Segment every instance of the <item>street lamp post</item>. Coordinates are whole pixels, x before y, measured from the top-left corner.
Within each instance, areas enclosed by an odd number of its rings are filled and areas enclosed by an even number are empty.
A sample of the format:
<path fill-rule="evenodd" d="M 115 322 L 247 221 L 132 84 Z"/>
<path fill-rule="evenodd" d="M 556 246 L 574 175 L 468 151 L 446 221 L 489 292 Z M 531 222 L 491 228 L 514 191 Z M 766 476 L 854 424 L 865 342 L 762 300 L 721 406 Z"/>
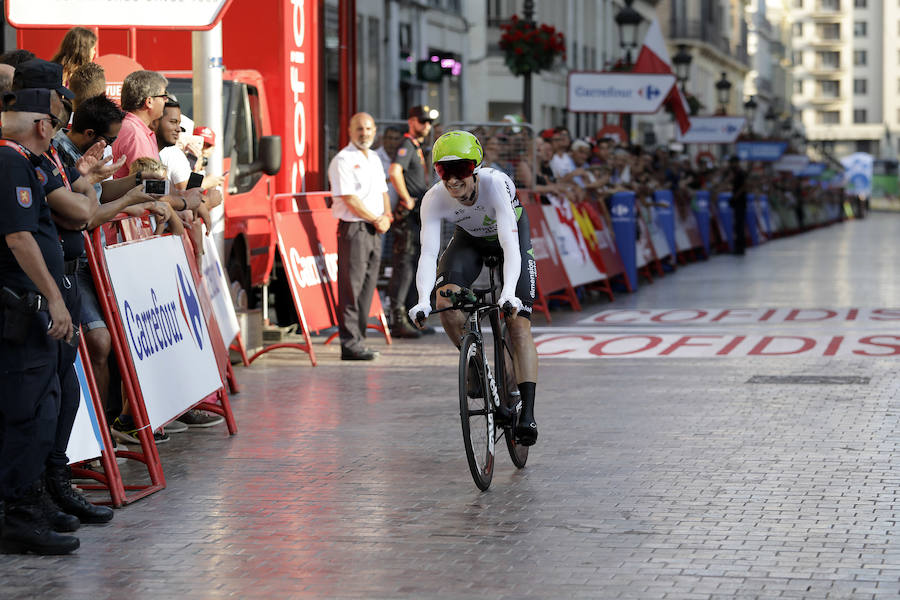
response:
<path fill-rule="evenodd" d="M 631 50 L 637 47 L 637 30 L 643 18 L 632 6 L 634 0 L 624 0 L 625 5 L 620 12 L 616 14 L 615 18 L 619 31 L 619 45 L 625 52 L 624 56 L 625 70 L 630 71 L 633 65 Z M 629 145 L 631 141 L 631 113 L 625 113 L 623 123 Z"/>
<path fill-rule="evenodd" d="M 756 113 L 758 106 L 754 96 L 750 96 L 749 100 L 744 103 L 745 114 L 748 121 L 748 130 L 751 137 L 754 135 L 753 127 Z"/>
<path fill-rule="evenodd" d="M 769 136 L 773 135 L 773 129 L 774 123 L 777 119 L 777 115 L 773 105 L 770 104 L 764 116 L 764 119 L 766 123 L 766 131 Z"/>
<path fill-rule="evenodd" d="M 616 14 L 615 18 L 619 31 L 620 48 L 625 49 L 625 59 L 626 67 L 630 68 L 632 65 L 632 59 L 631 50 L 637 47 L 637 30 L 643 18 L 632 6 L 634 0 L 624 0 L 625 5 L 621 11 Z"/>
<path fill-rule="evenodd" d="M 715 86 L 717 93 L 717 99 L 720 106 L 719 110 L 721 115 L 727 114 L 727 107 L 729 103 L 732 84 L 727 78 L 726 72 L 721 72 L 721 78 L 716 82 Z"/>
<path fill-rule="evenodd" d="M 678 44 L 678 51 L 672 59 L 675 69 L 676 77 L 681 86 L 682 92 L 686 92 L 685 86 L 690 74 L 690 67 L 692 60 L 692 56 L 687 50 L 687 46 L 684 44 Z"/>
<path fill-rule="evenodd" d="M 524 120 L 528 123 L 532 123 L 532 89 L 531 72 L 529 71 L 523 75 L 523 112 Z M 534 0 L 525 0 L 523 7 L 523 14 L 525 22 L 534 25 L 533 15 L 534 16 Z"/>

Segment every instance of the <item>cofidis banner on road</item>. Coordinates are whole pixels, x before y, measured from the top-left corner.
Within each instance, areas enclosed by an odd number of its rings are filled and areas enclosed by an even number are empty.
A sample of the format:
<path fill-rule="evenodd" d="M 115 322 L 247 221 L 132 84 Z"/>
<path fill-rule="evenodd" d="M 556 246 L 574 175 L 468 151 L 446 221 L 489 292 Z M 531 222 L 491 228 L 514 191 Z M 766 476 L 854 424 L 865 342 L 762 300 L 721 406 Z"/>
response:
<path fill-rule="evenodd" d="M 569 72 L 568 87 L 568 110 L 578 112 L 656 113 L 675 83 L 675 76 L 670 74 L 618 73 L 583 71 Z"/>
<path fill-rule="evenodd" d="M 181 238 L 172 236 L 165 236 L 105 248 L 105 257 L 125 335 L 152 428 L 161 426 L 212 393 L 222 385 L 208 331 Z"/>

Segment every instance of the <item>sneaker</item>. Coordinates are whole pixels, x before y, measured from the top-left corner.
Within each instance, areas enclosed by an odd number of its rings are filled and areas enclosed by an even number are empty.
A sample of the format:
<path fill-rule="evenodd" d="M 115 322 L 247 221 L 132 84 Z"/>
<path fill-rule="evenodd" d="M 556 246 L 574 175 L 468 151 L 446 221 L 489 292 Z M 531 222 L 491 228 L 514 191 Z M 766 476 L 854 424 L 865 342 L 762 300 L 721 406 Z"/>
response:
<path fill-rule="evenodd" d="M 161 428 L 154 432 L 154 440 L 156 444 L 166 443 L 166 442 L 170 441 L 170 438 L 163 428 Z"/>
<path fill-rule="evenodd" d="M 124 443 L 140 444 L 137 434 L 137 428 L 131 416 L 123 414 L 116 418 L 111 427 L 111 434 L 113 438 Z"/>
<path fill-rule="evenodd" d="M 191 409 L 176 420 L 185 425 L 185 429 L 190 428 L 205 428 L 214 426 L 223 423 L 225 420 L 223 416 L 202 411 L 195 409 Z"/>
<path fill-rule="evenodd" d="M 164 431 L 169 434 L 181 433 L 188 430 L 188 425 L 184 423 L 179 420 L 175 420 L 164 425 Z"/>

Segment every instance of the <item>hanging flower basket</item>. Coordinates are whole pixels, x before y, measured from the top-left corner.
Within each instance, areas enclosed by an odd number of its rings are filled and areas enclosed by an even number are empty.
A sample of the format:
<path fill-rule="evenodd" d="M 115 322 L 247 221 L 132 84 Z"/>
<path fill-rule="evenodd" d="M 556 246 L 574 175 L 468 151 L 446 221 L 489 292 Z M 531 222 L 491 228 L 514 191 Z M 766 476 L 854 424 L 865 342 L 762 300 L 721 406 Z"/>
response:
<path fill-rule="evenodd" d="M 505 62 L 512 73 L 516 76 L 539 72 L 551 68 L 558 56 L 565 59 L 565 40 L 563 34 L 550 25 L 540 25 L 520 19 L 517 15 L 513 15 L 509 23 L 501 25 L 502 33 L 499 44 L 505 55 Z"/>

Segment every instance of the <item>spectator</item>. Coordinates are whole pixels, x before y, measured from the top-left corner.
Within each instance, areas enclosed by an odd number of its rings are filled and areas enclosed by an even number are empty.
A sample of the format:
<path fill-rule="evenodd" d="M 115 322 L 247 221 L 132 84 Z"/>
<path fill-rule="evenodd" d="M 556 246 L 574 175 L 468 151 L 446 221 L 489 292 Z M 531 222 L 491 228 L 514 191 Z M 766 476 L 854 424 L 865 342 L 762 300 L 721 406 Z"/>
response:
<path fill-rule="evenodd" d="M 204 126 L 194 126 L 193 135 L 199 138 L 201 145 L 199 151 L 190 146 L 186 149 L 186 153 L 193 171 L 198 172 L 204 172 L 208 164 L 208 160 L 211 155 L 216 139 L 215 133 L 210 127 Z"/>
<path fill-rule="evenodd" d="M 104 94 L 106 90 L 106 85 L 105 72 L 103 68 L 95 63 L 91 62 L 76 69 L 68 81 L 67 87 L 74 93 L 73 105 L 73 109 L 77 110 L 78 106 L 89 98 Z"/>
<path fill-rule="evenodd" d="M 735 154 L 729 159 L 728 176 L 732 191 L 732 196 L 730 202 L 733 210 L 734 230 L 734 254 L 739 255 L 745 254 L 746 238 L 745 238 L 747 198 L 748 173 L 741 168 L 739 158 Z"/>
<path fill-rule="evenodd" d="M 97 37 L 91 30 L 81 27 L 73 27 L 66 34 L 60 44 L 59 48 L 51 61 L 60 64 L 63 69 L 63 85 L 67 84 L 69 80 L 77 69 L 93 61 L 96 52 L 97 42 Z"/>
<path fill-rule="evenodd" d="M 389 170 L 389 177 L 398 194 L 398 204 L 394 215 L 395 223 L 393 227 L 394 243 L 392 250 L 393 269 L 388 286 L 388 296 L 390 301 L 391 335 L 398 338 L 418 338 L 422 334 L 409 322 L 406 309 L 407 297 L 414 288 L 412 284 L 421 248 L 419 239 L 421 226 L 419 203 L 429 186 L 431 179 L 431 168 L 421 144 L 429 134 L 434 119 L 428 106 L 413 106 L 408 113 L 408 130 L 397 152 L 397 156 Z"/>
<path fill-rule="evenodd" d="M 4 93 L 12 89 L 12 85 L 13 76 L 15 69 L 13 66 L 6 64 L 0 64 L 0 93 Z"/>
<path fill-rule="evenodd" d="M 550 166 L 555 178 L 559 181 L 576 168 L 568 152 L 571 142 L 570 134 L 567 128 L 563 127 L 556 127 L 554 131 L 551 141 L 553 145 L 554 154 L 550 162 Z"/>
<path fill-rule="evenodd" d="M 6 550 L 20 553 L 69 554 L 80 546 L 78 538 L 56 534 L 46 516 L 53 508 L 48 506 L 42 482 L 46 462 L 54 443 L 58 418 L 59 386 L 57 363 L 60 340 L 73 340 L 72 320 L 63 300 L 60 286 L 64 276 L 63 257 L 56 231 L 35 166 L 41 154 L 49 149 L 55 118 L 51 109 L 52 92 L 45 89 L 24 89 L 4 94 L 4 135 L 9 141 L 0 146 L 0 159 L 4 175 L 0 182 L 0 284 L 4 289 L 0 314 L 3 335 L 0 339 L 0 387 L 5 391 L 0 396 L 0 494 L 5 510 L 1 537 Z M 28 295 L 43 297 L 49 311 L 34 310 Z"/>
<path fill-rule="evenodd" d="M 375 151 L 381 160 L 386 174 L 391 164 L 396 158 L 399 147 L 403 140 L 403 131 L 394 126 L 388 126 L 382 135 L 381 146 Z M 398 201 L 397 192 L 391 183 L 389 178 L 386 177 L 386 181 L 391 204 L 391 213 L 395 210 Z"/>
<path fill-rule="evenodd" d="M 484 151 L 483 165 L 501 171 L 512 179 L 514 175 L 513 169 L 510 163 L 502 159 L 502 153 L 504 144 L 498 136 L 491 136 L 485 143 L 483 147 Z"/>
<path fill-rule="evenodd" d="M 12 66 L 14 68 L 23 62 L 25 62 L 36 58 L 35 54 L 25 49 L 18 49 L 9 51 L 0 55 L 0 64 L 4 64 Z"/>
<path fill-rule="evenodd" d="M 120 133 L 112 147 L 114 159 L 118 160 L 122 155 L 126 157 L 125 163 L 115 174 L 116 179 L 129 175 L 131 163 L 138 158 L 145 157 L 158 159 L 158 148 L 155 135 L 150 125 L 162 116 L 168 94 L 166 90 L 168 82 L 164 76 L 152 71 L 137 71 L 130 74 L 125 78 L 122 88 L 121 105 L 126 114 Z"/>
<path fill-rule="evenodd" d="M 351 118 L 349 129 L 351 142 L 336 155 L 329 166 L 328 172 L 333 198 L 332 212 L 338 220 L 338 315 L 342 360 L 373 360 L 379 354 L 364 346 L 368 317 L 381 260 L 381 241 L 379 235 L 385 233 L 391 226 L 390 203 L 383 167 L 376 153 L 370 149 L 376 130 L 373 118 L 365 113 L 357 113 Z"/>

